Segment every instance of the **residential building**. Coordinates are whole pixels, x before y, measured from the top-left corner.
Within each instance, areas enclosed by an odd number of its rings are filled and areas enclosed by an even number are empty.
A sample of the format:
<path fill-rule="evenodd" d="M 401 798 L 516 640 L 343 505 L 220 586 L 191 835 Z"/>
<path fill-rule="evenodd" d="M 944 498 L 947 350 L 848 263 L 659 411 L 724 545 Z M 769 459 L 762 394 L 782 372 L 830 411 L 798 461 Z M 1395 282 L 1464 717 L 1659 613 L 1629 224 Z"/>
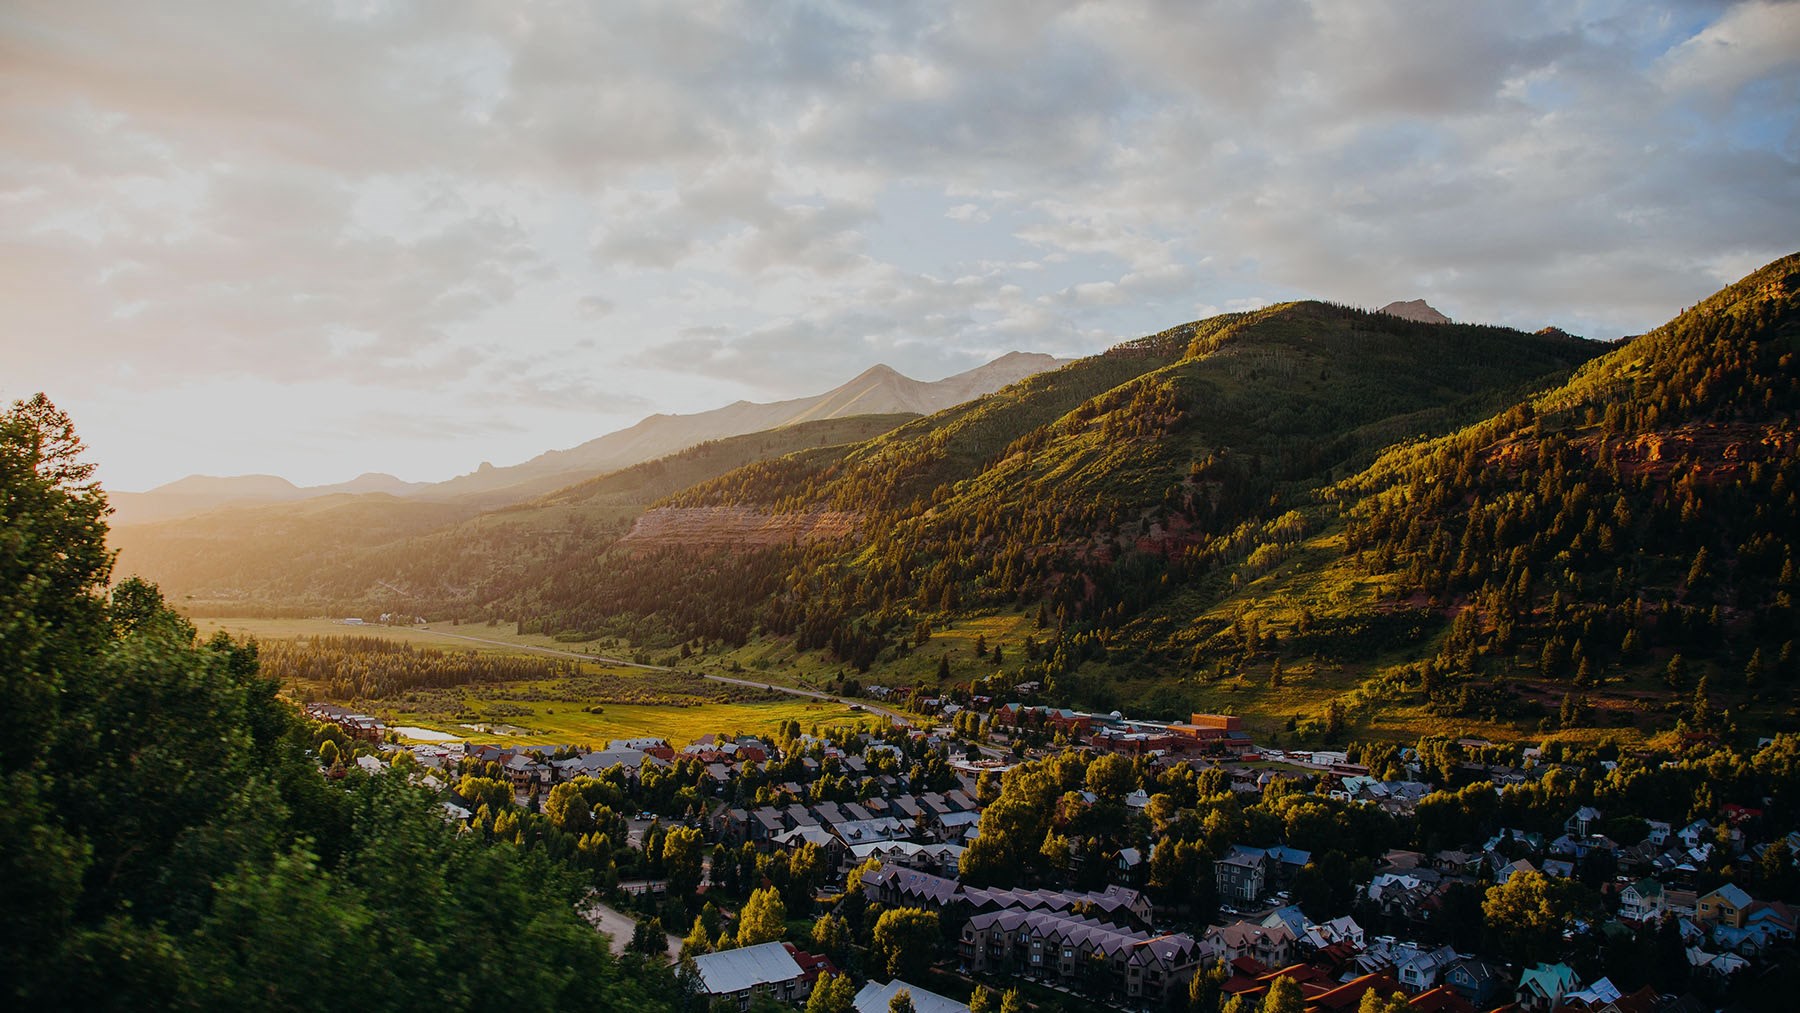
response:
<path fill-rule="evenodd" d="M 752 946 L 699 955 L 693 958 L 703 992 L 715 998 L 735 999 L 738 1010 L 747 1010 L 753 994 L 764 994 L 786 1003 L 804 999 L 810 991 L 810 983 L 791 943 L 770 942 Z"/>
<path fill-rule="evenodd" d="M 857 993 L 853 1001 L 853 1006 L 857 1013 L 888 1013 L 892 999 L 899 992 L 903 990 L 909 993 L 916 1013 L 969 1013 L 969 1005 L 898 979 L 885 983 L 869 982 Z"/>

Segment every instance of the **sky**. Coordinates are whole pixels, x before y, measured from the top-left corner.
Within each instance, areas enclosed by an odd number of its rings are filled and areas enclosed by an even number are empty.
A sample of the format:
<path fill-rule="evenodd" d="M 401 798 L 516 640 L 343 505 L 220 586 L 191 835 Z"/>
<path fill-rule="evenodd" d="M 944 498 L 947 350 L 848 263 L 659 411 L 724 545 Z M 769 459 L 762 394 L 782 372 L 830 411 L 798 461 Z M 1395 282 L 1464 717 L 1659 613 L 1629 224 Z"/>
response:
<path fill-rule="evenodd" d="M 1259 0 L 917 2 L 382 0 L 88 2 L 11 0 L 0 6 L 0 399 L 43 391 L 72 416 L 108 488 L 137 491 L 190 474 L 272 473 L 316 485 L 374 470 L 429 481 L 579 443 L 650 415 L 820 393 L 879 362 L 933 380 L 1015 349 L 1073 356 L 1219 312 L 1308 297 L 1369 307 L 1420 297 L 1454 318 L 1610 338 L 1649 330 L 1722 285 L 1800 246 L 1800 3 Z"/>

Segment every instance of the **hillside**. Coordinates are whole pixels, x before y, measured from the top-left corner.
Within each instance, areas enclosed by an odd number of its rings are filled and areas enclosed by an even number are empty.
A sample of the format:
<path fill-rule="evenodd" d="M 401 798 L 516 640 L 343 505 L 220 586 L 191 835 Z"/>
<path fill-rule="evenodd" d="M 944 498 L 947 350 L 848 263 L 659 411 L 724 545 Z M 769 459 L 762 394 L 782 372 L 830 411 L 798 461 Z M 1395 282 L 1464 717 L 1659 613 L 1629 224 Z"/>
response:
<path fill-rule="evenodd" d="M 467 501 L 446 503 L 382 496 L 335 496 L 317 500 L 220 510 L 195 517 L 113 528 L 108 543 L 119 551 L 118 572 L 145 576 L 197 609 L 232 612 L 402 611 L 430 615 L 489 601 L 506 579 L 571 552 L 592 552 L 622 534 L 647 505 L 671 493 L 765 457 L 857 443 L 912 419 L 909 414 L 827 420 L 705 443 L 669 456 L 583 482 L 524 504 L 481 513 Z"/>
<path fill-rule="evenodd" d="M 564 576 L 570 595 L 544 583 L 514 613 L 528 628 L 629 634 L 652 643 L 695 637 L 751 644 L 744 655 L 767 658 L 775 645 L 867 670 L 864 679 L 911 682 L 946 664 L 955 679 L 1037 680 L 1055 702 L 1174 718 L 1193 709 L 1230 709 L 1305 742 L 1360 733 L 1406 738 L 1428 729 L 1646 736 L 1674 728 L 1701 735 L 1800 725 L 1784 687 L 1792 676 L 1799 384 L 1794 368 L 1798 258 L 1785 258 L 1623 346 L 1580 342 L 1550 328 L 1534 335 L 1298 303 L 1186 325 L 1026 382 L 1000 395 L 912 423 L 842 454 L 769 460 L 678 493 L 649 514 L 732 509 L 741 520 L 836 513 L 854 518 L 831 539 L 699 547 L 649 534 Z M 1009 660 L 996 666 L 965 654 L 974 629 L 986 630 Z M 670 586 L 652 578 L 673 569 L 690 578 Z"/>
<path fill-rule="evenodd" d="M 500 619 L 569 640 L 620 636 L 645 649 L 698 651 L 697 665 L 790 662 L 819 675 L 856 669 L 863 681 L 1041 682 L 1051 701 L 1172 718 L 1200 708 L 1246 713 L 1262 730 L 1311 742 L 1359 733 L 1408 738 L 1423 729 L 1645 735 L 1676 727 L 1697 735 L 1800 724 L 1780 681 L 1792 677 L 1796 432 L 1796 263 L 1787 257 L 1629 344 L 1587 343 L 1549 327 L 1535 334 L 1298 302 L 1180 325 L 925 417 L 810 443 L 712 455 L 705 464 L 628 470 L 532 503 L 295 571 L 261 591 L 266 602 Z"/>
<path fill-rule="evenodd" d="M 673 496 L 641 523 L 656 523 L 661 510 L 746 508 L 771 516 L 829 511 L 855 516 L 854 537 L 779 548 L 751 541 L 732 551 L 634 537 L 631 556 L 615 553 L 573 570 L 579 594 L 540 593 L 522 621 L 547 631 L 648 631 L 740 641 L 754 632 L 793 637 L 800 649 L 827 647 L 859 667 L 904 660 L 921 629 L 986 610 L 1041 607 L 1050 638 L 1060 628 L 1074 650 L 1089 651 L 1096 631 L 1116 625 L 1235 557 L 1246 538 L 1241 528 L 1281 517 L 1329 483 L 1348 477 L 1395 441 L 1477 420 L 1530 390 L 1558 381 L 1602 348 L 1568 337 L 1462 325 L 1429 325 L 1317 303 L 1296 303 L 1184 325 L 1022 382 L 1000 394 L 908 424 L 839 456 L 799 455 L 762 462 Z M 679 584 L 656 582 L 649 574 L 677 568 L 689 576 Z"/>
<path fill-rule="evenodd" d="M 1339 704 L 1379 724 L 1403 710 L 1467 722 L 1729 733 L 1737 720 L 1793 728 L 1794 534 L 1800 527 L 1794 492 L 1800 477 L 1800 379 L 1793 360 L 1800 347 L 1800 257 L 1788 257 L 1722 291 L 1666 325 L 1596 360 L 1568 381 L 1448 437 L 1392 450 L 1368 469 L 1327 492 L 1317 537 L 1268 546 L 1277 566 L 1236 572 L 1243 586 L 1208 603 L 1199 617 L 1173 604 L 1127 633 L 1138 644 L 1169 644 L 1202 673 L 1191 699 L 1216 701 L 1221 680 L 1237 681 L 1245 705 L 1342 693 Z M 1286 675 L 1270 682 L 1278 658 Z"/>

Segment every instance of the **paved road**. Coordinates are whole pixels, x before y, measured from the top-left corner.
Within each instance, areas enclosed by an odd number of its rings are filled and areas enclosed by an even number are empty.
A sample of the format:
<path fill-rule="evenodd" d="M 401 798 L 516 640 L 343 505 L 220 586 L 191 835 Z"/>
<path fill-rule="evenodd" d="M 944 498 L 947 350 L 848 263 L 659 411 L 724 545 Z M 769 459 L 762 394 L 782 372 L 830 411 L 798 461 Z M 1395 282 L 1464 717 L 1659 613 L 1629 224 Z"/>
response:
<path fill-rule="evenodd" d="M 910 725 L 911 719 L 901 713 L 860 700 L 842 697 L 815 691 L 740 678 L 698 673 L 701 678 L 716 682 L 770 690 L 790 695 L 853 706 L 903 725 Z M 430 631 L 441 636 L 561 657 L 659 671 L 684 671 L 664 666 L 650 665 L 619 658 L 536 646 L 446 632 L 440 628 L 428 627 Z"/>
<path fill-rule="evenodd" d="M 593 898 L 585 907 L 579 909 L 579 913 L 599 931 L 609 937 L 611 950 L 617 955 L 623 955 L 632 939 L 636 923 L 633 918 Z M 678 960 L 681 947 L 681 938 L 671 933 L 667 935 L 668 956 L 671 961 Z"/>

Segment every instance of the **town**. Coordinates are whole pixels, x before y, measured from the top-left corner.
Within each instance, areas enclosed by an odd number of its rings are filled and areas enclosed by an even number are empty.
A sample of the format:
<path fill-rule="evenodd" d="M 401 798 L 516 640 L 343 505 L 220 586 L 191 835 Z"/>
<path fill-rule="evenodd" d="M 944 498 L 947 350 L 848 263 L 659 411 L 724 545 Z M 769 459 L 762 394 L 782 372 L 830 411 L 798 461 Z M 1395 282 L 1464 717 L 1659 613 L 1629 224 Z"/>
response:
<path fill-rule="evenodd" d="M 1800 832 L 1792 831 L 1800 744 L 1791 734 L 1764 741 L 1750 758 L 1698 740 L 1681 757 L 1435 737 L 1409 747 L 1370 743 L 1307 751 L 1259 748 L 1236 715 L 1194 713 L 1188 722 L 1161 723 L 1011 702 L 967 692 L 945 697 L 883 692 L 910 720 L 804 730 L 790 721 L 775 735 L 710 734 L 678 748 L 661 739 L 620 740 L 599 748 L 400 743 L 377 719 L 336 706 L 310 705 L 319 763 L 328 776 L 380 775 L 396 767 L 441 796 L 444 818 L 486 838 L 546 849 L 592 877 L 591 920 L 614 935 L 614 946 L 669 959 L 691 992 L 717 1009 L 888 1010 L 902 991 L 917 1011 L 1083 1008 L 1186 1011 L 1494 1010 L 1652 1013 L 1703 1009 L 1758 990 L 1794 957 Z"/>

